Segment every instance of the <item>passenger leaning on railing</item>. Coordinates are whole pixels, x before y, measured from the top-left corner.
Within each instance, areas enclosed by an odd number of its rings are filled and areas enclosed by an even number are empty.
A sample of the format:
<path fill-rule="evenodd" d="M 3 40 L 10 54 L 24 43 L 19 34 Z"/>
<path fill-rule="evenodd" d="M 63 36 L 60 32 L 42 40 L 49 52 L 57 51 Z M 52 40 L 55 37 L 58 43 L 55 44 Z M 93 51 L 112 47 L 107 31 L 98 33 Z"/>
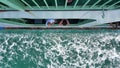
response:
<path fill-rule="evenodd" d="M 55 19 L 47 19 L 46 22 L 46 26 L 51 26 L 55 23 Z"/>
<path fill-rule="evenodd" d="M 66 26 L 70 24 L 68 20 L 67 19 L 63 19 L 59 22 L 59 26 Z"/>

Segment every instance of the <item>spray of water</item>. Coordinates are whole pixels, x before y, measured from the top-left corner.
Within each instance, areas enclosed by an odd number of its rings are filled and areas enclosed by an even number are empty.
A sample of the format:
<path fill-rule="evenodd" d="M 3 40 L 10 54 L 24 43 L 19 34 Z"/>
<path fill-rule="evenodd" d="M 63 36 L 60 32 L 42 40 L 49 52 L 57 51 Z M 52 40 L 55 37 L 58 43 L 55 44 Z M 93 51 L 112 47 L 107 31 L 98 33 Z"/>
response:
<path fill-rule="evenodd" d="M 119 31 L 117 32 L 95 32 L 97 33 L 91 32 L 81 32 L 83 33 L 77 32 L 73 33 L 69 32 L 68 33 L 58 32 L 55 33 L 54 31 L 49 33 L 45 32 L 46 31 L 40 32 L 34 31 L 38 33 L 34 33 L 30 32 L 16 33 L 0 33 L 0 68 L 119 68 L 120 66 L 120 35 Z"/>

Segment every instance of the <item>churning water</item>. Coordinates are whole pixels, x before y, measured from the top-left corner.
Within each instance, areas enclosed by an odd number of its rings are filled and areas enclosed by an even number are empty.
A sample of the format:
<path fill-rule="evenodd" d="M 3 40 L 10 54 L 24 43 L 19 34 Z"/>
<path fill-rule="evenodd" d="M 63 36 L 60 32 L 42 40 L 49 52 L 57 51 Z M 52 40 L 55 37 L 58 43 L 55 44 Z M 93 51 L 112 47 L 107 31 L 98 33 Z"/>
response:
<path fill-rule="evenodd" d="M 55 29 L 57 30 L 1 30 L 0 33 L 0 68 L 120 68 L 120 30 L 59 30 Z"/>

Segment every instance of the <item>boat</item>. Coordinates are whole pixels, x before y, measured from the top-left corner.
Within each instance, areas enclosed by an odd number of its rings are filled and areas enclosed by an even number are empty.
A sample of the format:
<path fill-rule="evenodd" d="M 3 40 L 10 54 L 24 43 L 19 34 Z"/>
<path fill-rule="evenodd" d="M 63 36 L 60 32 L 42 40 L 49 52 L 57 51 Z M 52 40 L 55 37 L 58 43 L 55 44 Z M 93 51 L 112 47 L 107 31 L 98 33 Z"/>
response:
<path fill-rule="evenodd" d="M 104 0 L 106 1 L 100 0 L 93 1 L 91 0 L 56 0 L 21 0 L 0 0 L 0 27 L 11 28 L 18 27 L 18 28 L 22 27 L 27 28 L 59 28 L 61 27 L 57 25 L 59 24 L 57 23 L 55 23 L 55 25 L 51 27 L 46 27 L 45 24 L 45 20 L 48 19 L 54 19 L 58 20 L 58 21 L 62 19 L 66 19 L 70 20 L 70 25 L 66 27 L 67 26 L 63 27 L 63 25 L 61 28 L 69 28 L 67 27 L 76 28 L 74 27 L 81 28 L 101 28 L 120 28 L 120 8 L 120 1 L 118 0 Z"/>

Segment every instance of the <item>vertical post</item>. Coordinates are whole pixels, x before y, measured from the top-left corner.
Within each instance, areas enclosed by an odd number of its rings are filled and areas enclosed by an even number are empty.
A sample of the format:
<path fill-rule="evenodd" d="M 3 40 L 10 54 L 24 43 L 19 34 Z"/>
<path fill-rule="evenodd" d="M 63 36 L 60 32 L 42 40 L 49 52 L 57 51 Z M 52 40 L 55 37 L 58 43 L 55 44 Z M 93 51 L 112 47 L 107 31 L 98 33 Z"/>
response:
<path fill-rule="evenodd" d="M 58 7 L 57 0 L 55 0 L 55 4 L 56 8 Z"/>
<path fill-rule="evenodd" d="M 112 1 L 113 0 L 109 0 L 103 4 L 98 8 L 100 8 L 104 7 L 104 6 Z"/>
<path fill-rule="evenodd" d="M 18 2 L 15 0 L 0 0 L 0 2 L 4 3 L 4 4 L 17 10 L 24 11 L 24 5 L 22 3 L 21 4 L 19 0 Z"/>
<path fill-rule="evenodd" d="M 92 8 L 100 2 L 102 0 L 99 0 L 93 4 L 90 8 Z"/>
<path fill-rule="evenodd" d="M 67 2 L 69 1 L 65 0 L 65 9 L 67 6 Z"/>
<path fill-rule="evenodd" d="M 3 8 L 8 8 L 8 7 L 0 4 L 0 7 Z"/>
<path fill-rule="evenodd" d="M 76 0 L 76 1 L 73 8 L 75 8 L 78 3 L 79 0 Z"/>
<path fill-rule="evenodd" d="M 36 1 L 35 0 L 31 0 L 33 1 L 33 4 L 34 2 L 36 6 L 40 8 L 40 7 Z"/>
<path fill-rule="evenodd" d="M 120 3 L 120 1 L 118 1 L 114 3 L 107 8 L 110 8 L 114 6 L 119 3 Z"/>
<path fill-rule="evenodd" d="M 88 1 L 81 7 L 84 8 L 90 1 L 91 0 L 86 0 Z"/>
<path fill-rule="evenodd" d="M 32 9 L 33 9 L 32 6 L 29 5 L 25 0 L 21 0 L 22 2 Z"/>
<path fill-rule="evenodd" d="M 120 8 L 120 4 L 119 6 L 116 7 L 119 8 Z"/>
<path fill-rule="evenodd" d="M 49 6 L 46 0 L 44 0 L 44 2 L 47 8 L 49 9 Z"/>

